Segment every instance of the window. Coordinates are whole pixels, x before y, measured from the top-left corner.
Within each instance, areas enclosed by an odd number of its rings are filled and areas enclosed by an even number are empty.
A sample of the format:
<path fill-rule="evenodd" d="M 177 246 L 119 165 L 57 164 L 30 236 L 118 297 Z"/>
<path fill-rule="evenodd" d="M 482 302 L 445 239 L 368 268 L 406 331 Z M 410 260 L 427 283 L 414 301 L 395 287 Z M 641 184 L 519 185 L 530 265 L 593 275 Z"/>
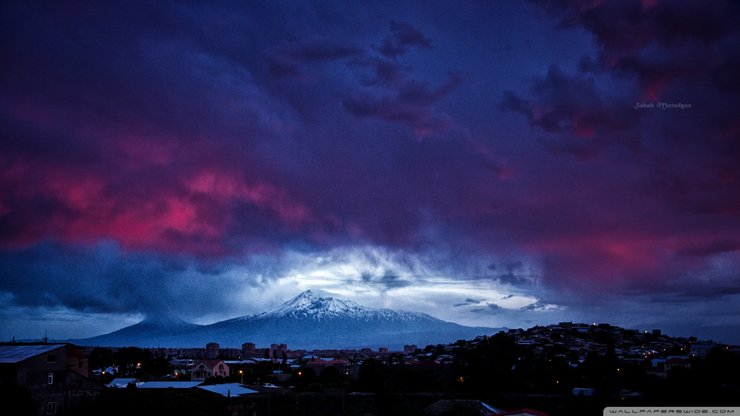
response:
<path fill-rule="evenodd" d="M 46 412 L 47 415 L 55 415 L 57 412 L 57 403 L 53 401 L 51 401 L 47 403 Z"/>
<path fill-rule="evenodd" d="M 223 371 L 224 367 L 223 364 L 219 364 L 219 370 L 222 371 Z"/>
<path fill-rule="evenodd" d="M 47 384 L 52 385 L 54 382 L 54 373 L 50 372 L 49 371 L 47 378 Z"/>
<path fill-rule="evenodd" d="M 47 362 L 50 363 L 54 363 L 56 362 L 56 358 L 55 355 L 51 355 L 47 356 Z"/>

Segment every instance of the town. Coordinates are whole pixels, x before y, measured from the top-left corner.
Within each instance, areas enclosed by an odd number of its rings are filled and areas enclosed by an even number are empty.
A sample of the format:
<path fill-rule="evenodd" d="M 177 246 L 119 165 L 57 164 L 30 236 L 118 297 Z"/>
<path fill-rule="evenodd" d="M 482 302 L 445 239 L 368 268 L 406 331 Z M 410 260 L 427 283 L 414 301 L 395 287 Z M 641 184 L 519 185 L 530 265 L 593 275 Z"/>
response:
<path fill-rule="evenodd" d="M 210 343 L 201 348 L 112 348 L 49 343 L 3 343 L 0 347 L 1 384 L 6 401 L 30 415 L 76 414 L 277 415 L 379 415 L 396 414 L 419 415 L 536 415 L 599 414 L 606 405 L 737 405 L 740 400 L 740 347 L 700 339 L 666 336 L 659 330 L 639 331 L 610 325 L 563 322 L 555 325 L 510 330 L 444 345 L 405 345 L 402 351 L 392 351 L 387 348 L 347 350 L 291 350 L 285 343 L 261 347 L 247 341 L 239 348 Z"/>

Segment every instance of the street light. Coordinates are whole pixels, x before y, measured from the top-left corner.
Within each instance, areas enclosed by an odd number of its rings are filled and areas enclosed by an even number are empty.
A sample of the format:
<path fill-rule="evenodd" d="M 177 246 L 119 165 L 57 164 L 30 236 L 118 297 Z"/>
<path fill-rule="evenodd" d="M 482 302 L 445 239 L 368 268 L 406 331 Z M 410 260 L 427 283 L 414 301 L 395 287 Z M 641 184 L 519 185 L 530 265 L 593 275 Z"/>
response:
<path fill-rule="evenodd" d="M 239 373 L 241 377 L 241 384 L 245 384 L 243 382 L 243 370 L 239 370 Z"/>

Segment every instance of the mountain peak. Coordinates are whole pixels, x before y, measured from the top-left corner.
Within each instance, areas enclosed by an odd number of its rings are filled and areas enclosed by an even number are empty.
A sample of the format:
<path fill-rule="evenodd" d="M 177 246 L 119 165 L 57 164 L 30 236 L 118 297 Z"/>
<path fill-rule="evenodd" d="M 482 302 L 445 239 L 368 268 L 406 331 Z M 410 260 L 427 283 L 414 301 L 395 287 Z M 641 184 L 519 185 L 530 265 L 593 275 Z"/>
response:
<path fill-rule="evenodd" d="M 367 309 L 353 302 L 326 291 L 309 289 L 292 298 L 270 313 L 271 314 L 280 316 L 297 315 L 319 317 L 327 316 L 352 315 Z"/>
<path fill-rule="evenodd" d="M 331 299 L 339 296 L 337 295 L 323 290 L 317 289 L 309 289 L 300 293 L 290 300 L 288 302 L 299 299 L 306 299 L 315 300 L 324 298 L 325 299 Z"/>

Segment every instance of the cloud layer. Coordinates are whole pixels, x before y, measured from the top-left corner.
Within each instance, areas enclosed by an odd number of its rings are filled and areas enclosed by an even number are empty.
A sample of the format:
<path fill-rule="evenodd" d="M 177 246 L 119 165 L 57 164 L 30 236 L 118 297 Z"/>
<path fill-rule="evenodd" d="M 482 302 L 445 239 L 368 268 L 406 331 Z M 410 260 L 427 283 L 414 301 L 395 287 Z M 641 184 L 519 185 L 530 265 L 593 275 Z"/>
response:
<path fill-rule="evenodd" d="M 686 332 L 736 324 L 740 271 L 740 128 L 736 115 L 740 103 L 738 6 L 731 2 L 536 2 L 462 5 L 452 14 L 444 4 L 392 5 L 381 1 L 355 5 L 279 2 L 257 5 L 155 3 L 58 6 L 4 1 L 2 11 L 0 98 L 0 295 L 5 311 L 61 308 L 79 316 L 170 314 L 201 320 L 229 317 L 277 304 L 296 286 L 324 286 L 368 304 L 425 309 L 464 323 L 512 326 L 565 319 L 614 320 L 627 325 L 662 325 Z M 682 326 L 661 312 L 667 303 L 695 310 L 695 320 Z M 179 299 L 205 285 L 222 295 L 181 306 Z"/>

